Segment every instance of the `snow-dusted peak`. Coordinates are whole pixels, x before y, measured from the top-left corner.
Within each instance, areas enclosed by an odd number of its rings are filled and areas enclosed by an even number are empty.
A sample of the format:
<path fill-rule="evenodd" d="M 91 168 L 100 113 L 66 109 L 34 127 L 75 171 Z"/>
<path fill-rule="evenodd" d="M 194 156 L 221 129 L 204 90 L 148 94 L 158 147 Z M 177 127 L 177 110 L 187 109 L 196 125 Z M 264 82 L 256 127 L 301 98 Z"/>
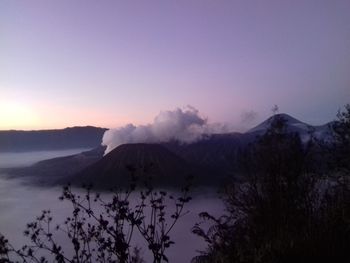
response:
<path fill-rule="evenodd" d="M 291 131 L 295 130 L 295 129 L 299 130 L 308 131 L 312 126 L 302 122 L 295 118 L 287 114 L 283 113 L 279 114 L 277 114 L 272 116 L 260 124 L 253 128 L 248 131 L 248 133 L 262 132 L 266 132 L 270 127 L 272 122 L 278 118 L 282 118 L 286 123 L 287 129 Z M 289 129 L 293 128 L 292 129 L 292 130 Z"/>
<path fill-rule="evenodd" d="M 310 134 L 313 133 L 315 137 L 321 139 L 325 139 L 330 136 L 330 131 L 329 124 L 318 126 L 313 126 L 303 122 L 287 114 L 283 113 L 277 114 L 272 116 L 260 124 L 253 128 L 247 131 L 247 133 L 255 134 L 259 135 L 263 134 L 270 128 L 273 121 L 277 119 L 277 118 L 281 118 L 285 121 L 287 132 L 298 133 L 303 141 L 307 141 L 310 137 Z"/>

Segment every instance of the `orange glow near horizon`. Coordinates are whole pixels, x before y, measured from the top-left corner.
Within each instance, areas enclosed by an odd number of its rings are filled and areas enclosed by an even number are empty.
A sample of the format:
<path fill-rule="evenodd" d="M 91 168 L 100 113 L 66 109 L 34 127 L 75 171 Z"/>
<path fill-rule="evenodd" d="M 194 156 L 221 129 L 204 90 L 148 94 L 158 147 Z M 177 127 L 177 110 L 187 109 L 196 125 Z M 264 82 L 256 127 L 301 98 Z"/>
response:
<path fill-rule="evenodd" d="M 31 129 L 35 127 L 39 127 L 40 121 L 38 114 L 29 106 L 15 101 L 0 101 L 0 130 L 15 129 Z"/>
<path fill-rule="evenodd" d="M 79 108 L 69 109 L 55 105 L 45 104 L 33 106 L 17 101 L 0 101 L 0 130 L 31 130 L 54 129 L 59 129 L 76 126 L 93 126 L 107 128 L 113 128 L 122 126 L 128 123 L 140 124 L 135 122 L 126 116 L 85 108 Z"/>

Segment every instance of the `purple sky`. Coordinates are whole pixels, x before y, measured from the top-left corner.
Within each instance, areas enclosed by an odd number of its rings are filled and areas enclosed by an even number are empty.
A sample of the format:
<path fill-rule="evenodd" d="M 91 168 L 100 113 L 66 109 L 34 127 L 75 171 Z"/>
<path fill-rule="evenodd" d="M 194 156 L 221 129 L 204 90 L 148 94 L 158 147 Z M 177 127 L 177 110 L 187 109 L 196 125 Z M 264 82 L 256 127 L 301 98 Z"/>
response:
<path fill-rule="evenodd" d="M 272 106 L 277 103 L 282 111 L 311 124 L 322 124 L 333 119 L 338 109 L 350 101 L 350 0 L 283 1 L 279 0 L 249 1 L 187 1 L 90 1 L 86 0 L 34 1 L 1 0 L 0 5 L 0 129 L 21 129 L 58 128 L 76 125 L 96 125 L 112 127 L 132 122 L 138 124 L 150 122 L 160 111 L 190 105 L 195 107 L 212 122 L 228 122 L 238 129 L 255 124 L 270 115 Z M 253 116 L 249 122 L 242 122 L 242 116 Z M 258 114 L 249 114 L 252 110 Z"/>

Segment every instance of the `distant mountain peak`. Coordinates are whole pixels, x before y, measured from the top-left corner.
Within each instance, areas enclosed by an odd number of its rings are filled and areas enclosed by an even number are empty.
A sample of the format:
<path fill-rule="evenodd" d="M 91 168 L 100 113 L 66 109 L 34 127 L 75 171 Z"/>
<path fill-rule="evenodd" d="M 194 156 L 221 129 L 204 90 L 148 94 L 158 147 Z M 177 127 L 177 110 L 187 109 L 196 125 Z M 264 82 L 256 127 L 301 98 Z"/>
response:
<path fill-rule="evenodd" d="M 276 114 L 270 117 L 269 119 L 273 120 L 274 119 L 278 118 L 282 118 L 288 122 L 292 122 L 296 123 L 294 122 L 302 123 L 301 121 L 297 119 L 286 113 L 280 113 Z"/>
<path fill-rule="evenodd" d="M 257 135 L 263 135 L 271 126 L 272 122 L 278 118 L 282 118 L 285 122 L 287 132 L 292 133 L 298 133 L 303 142 L 307 142 L 310 138 L 312 132 L 316 138 L 326 140 L 330 140 L 331 135 L 330 128 L 330 123 L 324 125 L 316 126 L 311 125 L 303 122 L 285 113 L 279 113 L 281 114 L 276 114 L 270 117 L 262 123 L 247 131 L 246 134 Z"/>
<path fill-rule="evenodd" d="M 301 121 L 285 113 L 280 113 L 272 116 L 260 124 L 247 131 L 247 133 L 257 133 L 266 132 L 271 126 L 272 122 L 278 118 L 281 118 L 286 121 L 286 125 L 289 129 L 291 128 L 297 132 L 300 132 L 301 130 L 306 131 L 311 130 L 309 129 L 313 127 L 312 126 Z"/>
<path fill-rule="evenodd" d="M 143 180 L 150 176 L 154 178 L 157 183 L 164 184 L 171 183 L 174 185 L 184 183 L 184 176 L 191 172 L 191 166 L 183 159 L 160 144 L 134 143 L 136 144 L 124 144 L 117 147 L 110 152 L 101 159 L 78 174 L 76 178 L 74 178 L 73 182 L 93 182 L 98 186 L 128 185 L 130 179 L 131 171 L 134 170 L 136 176 Z"/>

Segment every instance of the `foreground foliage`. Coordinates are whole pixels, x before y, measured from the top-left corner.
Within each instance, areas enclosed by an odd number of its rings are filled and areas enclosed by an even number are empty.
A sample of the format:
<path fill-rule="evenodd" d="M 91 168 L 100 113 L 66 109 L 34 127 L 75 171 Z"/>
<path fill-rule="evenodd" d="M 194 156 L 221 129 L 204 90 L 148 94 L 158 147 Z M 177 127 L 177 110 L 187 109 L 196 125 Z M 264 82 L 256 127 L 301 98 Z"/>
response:
<path fill-rule="evenodd" d="M 328 144 L 326 148 L 319 147 L 326 144 L 311 140 L 307 146 L 302 144 L 298 135 L 289 133 L 285 129 L 285 122 L 283 118 L 275 118 L 268 132 L 246 151 L 241 161 L 241 170 L 248 179 L 244 184 L 234 184 L 227 189 L 224 198 L 227 210 L 227 214 L 217 218 L 205 212 L 200 214 L 203 221 L 211 222 L 212 226 L 207 229 L 199 223 L 193 228 L 193 232 L 205 240 L 208 248 L 192 260 L 195 262 L 265 262 L 350 262 L 350 186 L 349 182 L 350 174 L 348 160 L 350 156 L 349 152 L 350 126 L 350 107 L 348 104 L 345 111 L 338 114 L 339 119 L 333 125 L 334 139 L 332 146 Z M 320 160 L 329 164 L 319 164 L 319 155 L 327 157 Z M 325 168 L 319 169 L 318 165 Z"/>
<path fill-rule="evenodd" d="M 164 191 L 158 191 L 151 188 L 140 191 L 137 204 L 132 204 L 132 194 L 134 194 L 136 185 L 132 185 L 128 191 L 114 191 L 111 197 L 107 201 L 98 194 L 91 194 L 91 188 L 86 187 L 86 194 L 82 196 L 74 193 L 69 186 L 64 188 L 60 200 L 69 202 L 72 206 L 72 212 L 63 224 L 55 225 L 50 210 L 44 210 L 41 215 L 34 222 L 27 224 L 27 228 L 24 233 L 31 241 L 20 249 L 14 249 L 4 237 L 0 236 L 0 263 L 21 262 L 55 262 L 62 263 L 66 262 L 77 263 L 104 262 L 126 262 L 139 263 L 144 262 L 140 255 L 140 248 L 132 246 L 132 241 L 136 231 L 142 236 L 146 243 L 145 247 L 153 254 L 153 262 L 167 262 L 166 250 L 174 243 L 170 237 L 170 233 L 177 222 L 185 214 L 184 207 L 191 199 L 188 195 L 189 185 L 181 189 L 181 197 L 175 198 Z M 167 208 L 165 203 L 166 199 L 174 204 L 172 214 L 167 214 L 171 208 Z M 56 237 L 63 234 L 66 238 L 66 242 L 62 244 Z"/>

